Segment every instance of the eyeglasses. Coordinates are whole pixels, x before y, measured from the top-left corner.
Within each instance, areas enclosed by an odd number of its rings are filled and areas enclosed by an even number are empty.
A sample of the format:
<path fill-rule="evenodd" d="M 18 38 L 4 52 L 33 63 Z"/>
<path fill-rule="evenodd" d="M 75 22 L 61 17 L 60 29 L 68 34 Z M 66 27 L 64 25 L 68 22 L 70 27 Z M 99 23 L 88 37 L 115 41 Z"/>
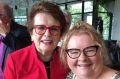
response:
<path fill-rule="evenodd" d="M 4 18 L 8 15 L 4 14 L 0 14 L 0 19 L 6 19 Z"/>
<path fill-rule="evenodd" d="M 8 16 L 5 14 L 1 14 L 0 12 L 0 17 Z"/>
<path fill-rule="evenodd" d="M 34 28 L 36 33 L 40 35 L 44 34 L 46 32 L 47 28 L 53 36 L 54 34 L 54 36 L 59 34 L 61 29 L 61 27 L 59 26 L 54 26 L 48 27 L 44 25 L 36 25 L 32 28 Z"/>
<path fill-rule="evenodd" d="M 90 46 L 83 49 L 84 50 L 76 49 L 67 49 L 65 50 L 70 58 L 75 59 L 79 57 L 81 54 L 83 50 L 84 55 L 88 57 L 91 57 L 96 55 L 97 51 L 99 46 L 97 45 L 93 45 L 95 46 Z"/>

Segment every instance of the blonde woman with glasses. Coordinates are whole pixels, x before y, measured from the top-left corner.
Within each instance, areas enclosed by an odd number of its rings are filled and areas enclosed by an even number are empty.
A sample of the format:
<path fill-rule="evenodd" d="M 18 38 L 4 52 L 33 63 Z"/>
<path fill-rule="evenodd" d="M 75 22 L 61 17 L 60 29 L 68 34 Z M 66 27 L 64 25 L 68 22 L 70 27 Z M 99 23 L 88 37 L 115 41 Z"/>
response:
<path fill-rule="evenodd" d="M 110 68 L 106 66 L 105 66 L 104 62 L 106 57 L 106 48 L 103 40 L 101 35 L 94 29 L 94 27 L 84 22 L 78 21 L 70 31 L 65 35 L 64 42 L 62 46 L 62 49 L 60 54 L 60 58 L 63 63 L 65 66 L 70 68 L 71 70 L 71 72 L 67 75 L 66 79 L 120 79 L 120 72 L 117 71 Z"/>

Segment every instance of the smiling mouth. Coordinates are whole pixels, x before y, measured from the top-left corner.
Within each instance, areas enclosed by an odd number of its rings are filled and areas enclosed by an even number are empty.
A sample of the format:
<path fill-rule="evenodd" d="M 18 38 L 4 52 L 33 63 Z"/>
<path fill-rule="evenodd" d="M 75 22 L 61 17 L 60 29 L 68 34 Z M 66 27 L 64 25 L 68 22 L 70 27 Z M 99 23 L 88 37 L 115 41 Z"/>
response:
<path fill-rule="evenodd" d="M 90 64 L 79 64 L 76 66 L 83 67 L 88 67 L 92 65 Z"/>
<path fill-rule="evenodd" d="M 41 42 L 45 44 L 50 44 L 54 41 L 50 40 L 42 40 Z"/>

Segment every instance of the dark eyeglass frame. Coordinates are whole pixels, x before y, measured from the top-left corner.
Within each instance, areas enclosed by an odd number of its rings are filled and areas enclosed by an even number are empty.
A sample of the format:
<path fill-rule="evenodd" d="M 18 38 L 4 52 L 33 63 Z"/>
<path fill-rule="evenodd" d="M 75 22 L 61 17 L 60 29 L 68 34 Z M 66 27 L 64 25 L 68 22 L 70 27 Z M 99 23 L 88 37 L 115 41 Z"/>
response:
<path fill-rule="evenodd" d="M 79 49 L 74 49 L 76 48 L 71 49 L 67 49 L 65 50 L 69 57 L 73 59 L 79 58 L 78 57 L 81 55 L 82 51 L 84 55 L 88 57 L 90 57 L 95 56 L 98 50 L 99 46 L 97 45 L 92 45 L 94 46 L 89 46 L 83 49 L 84 50 Z M 90 48 L 95 48 L 96 49 L 95 53 L 94 53 L 90 55 L 86 54 L 88 52 L 86 50 Z M 76 51 L 77 50 L 79 52 L 78 56 L 74 57 L 71 56 L 69 51 L 72 51 L 70 50 Z M 89 51 L 91 51 L 90 49 Z"/>
<path fill-rule="evenodd" d="M 61 26 L 58 26 L 54 25 L 50 27 L 49 27 L 45 25 L 35 25 L 34 24 L 33 29 L 35 29 L 35 31 L 38 35 L 42 35 L 46 32 L 47 28 L 51 34 L 55 36 L 58 35 L 61 29 Z M 41 27 L 41 32 L 38 32 L 38 28 Z M 43 33 L 42 31 L 43 29 Z"/>
<path fill-rule="evenodd" d="M 0 19 L 6 17 L 8 15 L 4 14 L 0 14 Z"/>
<path fill-rule="evenodd" d="M 0 17 L 8 16 L 8 15 L 4 13 L 0 13 Z"/>

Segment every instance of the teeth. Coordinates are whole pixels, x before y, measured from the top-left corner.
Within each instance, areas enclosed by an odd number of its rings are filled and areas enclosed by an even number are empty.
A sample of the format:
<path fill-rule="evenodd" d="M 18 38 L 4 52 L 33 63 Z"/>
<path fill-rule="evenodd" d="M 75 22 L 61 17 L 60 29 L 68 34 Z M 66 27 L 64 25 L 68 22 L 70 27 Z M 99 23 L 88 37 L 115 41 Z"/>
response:
<path fill-rule="evenodd" d="M 91 66 L 88 64 L 83 64 L 79 65 L 76 66 L 79 66 L 84 67 Z"/>
<path fill-rule="evenodd" d="M 51 43 L 53 42 L 50 40 L 43 40 L 40 42 L 46 43 L 44 44 Z"/>
<path fill-rule="evenodd" d="M 52 42 L 49 40 L 44 40 L 46 41 L 42 41 L 45 42 Z"/>

